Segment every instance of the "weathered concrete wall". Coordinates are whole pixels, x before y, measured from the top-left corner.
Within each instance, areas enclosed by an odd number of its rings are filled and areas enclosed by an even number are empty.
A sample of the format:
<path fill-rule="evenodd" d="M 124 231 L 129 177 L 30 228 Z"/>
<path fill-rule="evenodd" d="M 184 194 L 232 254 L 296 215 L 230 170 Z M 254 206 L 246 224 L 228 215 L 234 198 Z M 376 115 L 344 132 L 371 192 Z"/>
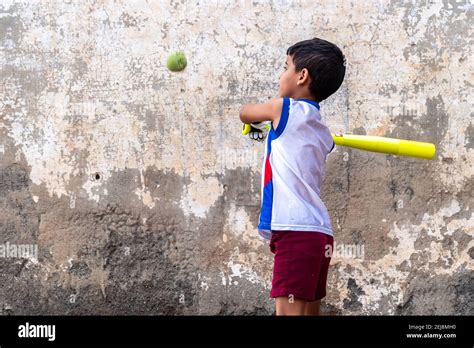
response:
<path fill-rule="evenodd" d="M 344 314 L 473 314 L 473 170 L 474 126 L 472 122 L 473 42 L 473 6 L 461 1 L 384 2 L 380 1 L 261 1 L 74 1 L 0 2 L 1 83 L 0 99 L 0 243 L 38 245 L 38 258 L 0 258 L 0 311 L 4 314 L 272 314 L 273 302 L 268 298 L 272 267 L 272 255 L 255 230 L 259 209 L 260 164 L 263 147 L 240 136 L 239 105 L 275 97 L 287 46 L 318 35 L 341 46 L 349 64 L 343 87 L 322 105 L 321 114 L 331 130 L 414 139 L 437 143 L 438 153 L 434 161 L 395 157 L 338 147 L 329 157 L 322 197 L 330 210 L 337 244 L 364 246 L 364 257 L 352 258 L 340 254 L 332 259 L 325 307 Z M 184 50 L 189 64 L 181 74 L 165 70 L 166 56 L 173 50 Z"/>

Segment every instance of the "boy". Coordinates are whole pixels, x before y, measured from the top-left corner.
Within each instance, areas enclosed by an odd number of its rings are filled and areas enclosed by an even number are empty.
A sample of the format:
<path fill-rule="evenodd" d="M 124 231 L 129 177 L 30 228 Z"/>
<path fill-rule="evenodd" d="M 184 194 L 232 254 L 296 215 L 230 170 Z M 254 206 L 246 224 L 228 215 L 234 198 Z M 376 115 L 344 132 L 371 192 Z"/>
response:
<path fill-rule="evenodd" d="M 319 315 L 320 300 L 326 295 L 326 282 L 330 258 L 325 254 L 329 247 L 332 252 L 333 243 L 332 230 L 329 214 L 320 197 L 320 187 L 323 177 L 326 158 L 334 147 L 331 132 L 321 121 L 319 102 L 336 92 L 342 83 L 345 73 L 345 57 L 337 46 L 325 40 L 316 38 L 296 43 L 287 50 L 287 58 L 284 69 L 279 80 L 279 97 L 262 104 L 251 104 L 243 105 L 240 110 L 240 120 L 252 126 L 251 139 L 263 139 L 265 130 L 264 121 L 272 121 L 265 145 L 265 155 L 262 176 L 262 202 L 258 228 L 261 236 L 270 241 L 270 249 L 274 256 L 274 268 L 270 297 L 276 298 L 276 315 Z"/>

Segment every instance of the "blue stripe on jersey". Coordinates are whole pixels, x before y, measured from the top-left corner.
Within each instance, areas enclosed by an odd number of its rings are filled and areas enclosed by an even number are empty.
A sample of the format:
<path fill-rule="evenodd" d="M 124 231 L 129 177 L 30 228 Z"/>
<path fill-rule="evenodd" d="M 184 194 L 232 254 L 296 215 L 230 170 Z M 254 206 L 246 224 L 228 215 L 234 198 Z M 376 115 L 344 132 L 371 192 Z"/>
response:
<path fill-rule="evenodd" d="M 262 206 L 261 209 L 259 222 L 258 229 L 267 230 L 271 229 L 272 208 L 273 200 L 273 181 L 271 178 L 263 188 Z M 276 130 L 273 129 L 273 123 L 268 134 L 267 139 L 267 151 L 265 155 L 265 161 L 269 160 L 271 152 L 271 142 L 276 139 L 281 135 L 286 126 L 288 120 L 290 100 L 284 96 L 283 101 L 282 109 L 279 122 Z M 263 178 L 267 173 L 262 173 Z"/>
<path fill-rule="evenodd" d="M 273 183 L 271 179 L 264 188 L 263 193 L 263 200 L 260 215 L 260 219 L 258 229 L 265 230 L 271 230 L 271 216 L 272 212 L 273 194 Z"/>
<path fill-rule="evenodd" d="M 263 188 L 262 206 L 261 207 L 258 229 L 266 230 L 270 230 L 271 224 L 273 197 L 273 182 L 271 178 Z M 267 152 L 265 155 L 265 161 L 269 160 L 269 158 L 271 151 L 271 142 L 275 137 L 275 133 L 272 126 L 267 136 Z M 266 173 L 262 173 L 262 175 L 264 178 Z M 266 166 L 263 167 L 266 168 Z"/>
<path fill-rule="evenodd" d="M 276 130 L 275 131 L 276 134 L 275 139 L 279 137 L 281 135 L 285 128 L 288 120 L 289 112 L 289 107 L 290 101 L 288 97 L 284 97 L 283 99 L 283 103 L 282 108 L 280 119 Z"/>

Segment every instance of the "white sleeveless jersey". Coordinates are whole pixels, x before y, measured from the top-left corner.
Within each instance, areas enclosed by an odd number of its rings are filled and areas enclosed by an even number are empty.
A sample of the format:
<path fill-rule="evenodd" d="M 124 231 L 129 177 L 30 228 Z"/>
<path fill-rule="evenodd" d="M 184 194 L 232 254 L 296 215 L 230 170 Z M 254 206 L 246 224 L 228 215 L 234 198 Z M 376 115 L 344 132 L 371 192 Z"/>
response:
<path fill-rule="evenodd" d="M 272 127 L 268 134 L 265 145 L 265 154 L 262 172 L 261 209 L 258 228 L 260 235 L 266 239 L 271 239 L 271 230 L 304 231 L 321 232 L 329 235 L 333 234 L 329 215 L 326 207 L 320 198 L 320 187 L 322 182 L 327 154 L 331 152 L 335 145 L 330 131 L 322 122 L 319 111 L 320 107 L 318 103 L 310 100 L 284 97 L 281 117 L 276 130 Z"/>

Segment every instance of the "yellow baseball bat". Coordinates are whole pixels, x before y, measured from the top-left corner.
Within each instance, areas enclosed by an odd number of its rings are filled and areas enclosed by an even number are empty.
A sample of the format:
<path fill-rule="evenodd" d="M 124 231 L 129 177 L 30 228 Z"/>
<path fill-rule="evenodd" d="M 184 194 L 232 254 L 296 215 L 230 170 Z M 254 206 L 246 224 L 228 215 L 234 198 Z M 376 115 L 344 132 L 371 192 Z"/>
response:
<path fill-rule="evenodd" d="M 333 133 L 332 136 L 335 143 L 337 145 L 350 147 L 368 151 L 404 156 L 428 159 L 434 158 L 436 151 L 435 145 L 431 143 L 384 137 L 376 136 L 360 135 Z M 247 135 L 250 131 L 251 127 L 249 124 L 244 124 L 242 131 L 242 135 Z"/>

